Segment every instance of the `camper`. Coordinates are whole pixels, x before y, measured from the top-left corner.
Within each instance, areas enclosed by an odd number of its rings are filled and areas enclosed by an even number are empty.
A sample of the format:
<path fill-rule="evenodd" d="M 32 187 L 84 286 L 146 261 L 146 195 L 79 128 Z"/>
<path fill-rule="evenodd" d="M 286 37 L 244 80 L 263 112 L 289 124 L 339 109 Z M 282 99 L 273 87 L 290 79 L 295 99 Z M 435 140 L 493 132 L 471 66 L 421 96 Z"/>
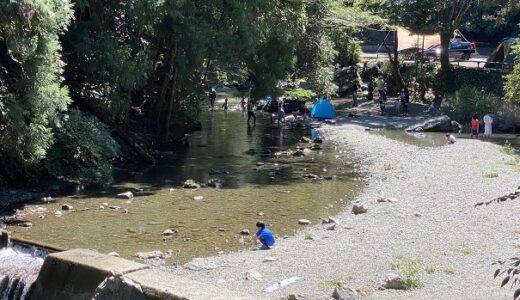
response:
<path fill-rule="evenodd" d="M 494 50 L 488 59 L 485 65 L 486 68 L 505 68 L 503 67 L 510 68 L 514 63 L 515 59 L 514 54 L 512 50 L 512 46 L 518 42 L 518 38 L 509 37 L 502 40 L 498 47 Z"/>

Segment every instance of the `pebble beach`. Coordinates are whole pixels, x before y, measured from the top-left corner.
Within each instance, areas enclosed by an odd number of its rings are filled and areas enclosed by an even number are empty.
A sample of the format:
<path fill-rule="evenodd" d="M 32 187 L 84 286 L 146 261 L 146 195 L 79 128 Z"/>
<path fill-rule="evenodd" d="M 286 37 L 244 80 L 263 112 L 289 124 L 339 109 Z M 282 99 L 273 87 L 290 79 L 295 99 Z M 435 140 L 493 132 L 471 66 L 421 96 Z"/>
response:
<path fill-rule="evenodd" d="M 337 224 L 331 228 L 331 224 L 313 224 L 304 226 L 295 236 L 279 240 L 273 249 L 265 251 L 242 251 L 214 257 L 196 259 L 193 263 L 199 266 L 196 271 L 191 268 L 177 267 L 170 270 L 174 273 L 214 285 L 249 294 L 254 299 L 292 299 L 328 299 L 332 299 L 333 292 L 338 283 L 357 291 L 358 299 L 511 299 L 514 291 L 508 287 L 500 288 L 501 280 L 492 278 L 496 267 L 491 264 L 499 259 L 508 259 L 518 254 L 520 245 L 520 198 L 476 207 L 475 204 L 488 201 L 518 191 L 520 183 L 520 173 L 511 165 L 512 157 L 502 151 L 500 146 L 478 140 L 458 140 L 455 144 L 432 148 L 422 148 L 368 133 L 363 126 L 351 124 L 322 127 L 321 132 L 328 142 L 336 144 L 337 148 L 350 154 L 359 164 L 367 184 L 363 192 L 342 213 L 333 217 Z M 422 287 L 406 290 L 380 289 L 381 282 L 391 273 L 400 274 L 396 264 L 414 260 Z M 356 215 L 351 212 L 353 204 L 364 205 L 369 211 Z"/>

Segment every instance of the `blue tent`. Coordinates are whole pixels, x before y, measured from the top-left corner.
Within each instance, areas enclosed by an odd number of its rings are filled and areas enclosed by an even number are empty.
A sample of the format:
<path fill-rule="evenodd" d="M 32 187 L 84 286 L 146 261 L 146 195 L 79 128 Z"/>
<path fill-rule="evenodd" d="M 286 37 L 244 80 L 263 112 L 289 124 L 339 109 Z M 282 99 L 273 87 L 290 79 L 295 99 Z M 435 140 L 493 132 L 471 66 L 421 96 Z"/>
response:
<path fill-rule="evenodd" d="M 325 99 L 320 99 L 313 107 L 311 113 L 311 117 L 315 119 L 321 120 L 328 119 L 334 119 L 336 118 L 336 114 L 335 110 L 333 106 L 329 101 Z"/>

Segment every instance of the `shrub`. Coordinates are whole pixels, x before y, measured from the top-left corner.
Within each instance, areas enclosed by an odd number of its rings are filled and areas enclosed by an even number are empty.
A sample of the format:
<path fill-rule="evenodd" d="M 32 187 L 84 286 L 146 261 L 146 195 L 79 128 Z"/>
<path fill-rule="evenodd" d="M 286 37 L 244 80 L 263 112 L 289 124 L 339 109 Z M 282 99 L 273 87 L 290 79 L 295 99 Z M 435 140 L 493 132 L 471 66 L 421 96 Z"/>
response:
<path fill-rule="evenodd" d="M 476 114 L 481 116 L 489 111 L 496 112 L 500 106 L 500 98 L 496 95 L 484 92 L 482 90 L 468 86 L 464 86 L 456 92 L 453 96 L 449 98 L 446 104 L 448 113 L 449 116 L 461 123 L 468 123 L 471 119 L 472 115 Z"/>
<path fill-rule="evenodd" d="M 294 89 L 290 89 L 285 91 L 285 96 L 288 97 L 292 98 L 296 98 L 300 100 L 308 101 L 311 100 L 317 96 L 313 91 L 301 88 L 296 88 Z"/>
<path fill-rule="evenodd" d="M 50 174 L 63 179 L 76 182 L 95 184 L 109 183 L 112 178 L 112 168 L 109 161 L 117 156 L 119 151 L 119 146 L 110 134 L 105 124 L 101 123 L 96 117 L 89 115 L 78 110 L 72 110 L 69 115 L 65 115 L 62 119 L 64 124 L 56 131 L 56 142 L 49 152 L 45 165 Z"/>

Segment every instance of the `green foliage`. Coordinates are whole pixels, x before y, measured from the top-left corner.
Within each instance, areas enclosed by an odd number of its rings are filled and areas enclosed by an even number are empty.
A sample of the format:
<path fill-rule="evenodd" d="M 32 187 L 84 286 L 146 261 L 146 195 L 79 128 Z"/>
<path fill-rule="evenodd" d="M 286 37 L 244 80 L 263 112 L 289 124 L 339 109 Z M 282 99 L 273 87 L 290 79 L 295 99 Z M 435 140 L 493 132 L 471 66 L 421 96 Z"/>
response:
<path fill-rule="evenodd" d="M 414 259 L 403 257 L 397 257 L 397 261 L 390 264 L 393 270 L 399 270 L 403 276 L 404 282 L 404 287 L 407 289 L 413 289 L 422 287 L 424 285 L 421 280 L 420 275 L 423 261 L 420 259 Z"/>
<path fill-rule="evenodd" d="M 495 95 L 486 93 L 476 88 L 467 86 L 463 86 L 460 90 L 457 91 L 453 97 L 448 100 L 448 114 L 454 119 L 464 124 L 469 122 L 474 114 L 482 116 L 488 112 L 488 111 L 495 112 L 500 108 L 500 99 Z"/>
<path fill-rule="evenodd" d="M 304 89 L 302 88 L 297 88 L 293 89 L 289 89 L 285 91 L 285 96 L 288 97 L 293 98 L 297 98 L 301 100 L 308 101 L 314 99 L 317 95 L 313 91 Z"/>
<path fill-rule="evenodd" d="M 520 64 L 518 63 L 513 67 L 513 72 L 509 74 L 505 77 L 506 79 L 504 90 L 505 94 L 505 100 L 511 103 L 520 104 Z M 520 58 L 520 44 L 514 45 L 514 53 Z"/>
<path fill-rule="evenodd" d="M 314 240 L 314 238 L 313 234 L 309 232 L 305 232 L 304 237 L 305 240 Z"/>
<path fill-rule="evenodd" d="M 70 102 L 67 88 L 62 86 L 60 80 L 63 65 L 60 56 L 59 34 L 65 31 L 72 14 L 70 1 L 52 0 L 47 1 L 27 0 L 0 1 L 0 163 L 3 167 L 0 176 L 7 180 L 23 176 L 26 171 L 45 157 L 54 140 L 52 128 L 57 125 L 57 113 L 65 110 Z"/>
<path fill-rule="evenodd" d="M 505 261 L 501 260 L 493 263 L 492 265 L 498 265 L 498 269 L 496 269 L 494 275 L 495 280 L 498 277 L 504 276 L 501 283 L 501 287 L 506 286 L 509 282 L 511 289 L 517 287 L 513 295 L 513 300 L 516 300 L 520 298 L 520 288 L 518 288 L 520 281 L 520 258 L 515 257 L 508 260 L 510 261 Z"/>
<path fill-rule="evenodd" d="M 118 154 L 119 146 L 111 136 L 106 126 L 95 117 L 84 113 L 78 110 L 72 110 L 69 115 L 63 115 L 63 125 L 57 130 L 56 137 L 56 142 L 50 150 L 47 158 L 45 161 L 46 168 L 51 175 L 71 181 L 84 183 L 105 184 L 110 182 L 112 177 L 112 169 L 109 161 L 115 158 Z"/>

